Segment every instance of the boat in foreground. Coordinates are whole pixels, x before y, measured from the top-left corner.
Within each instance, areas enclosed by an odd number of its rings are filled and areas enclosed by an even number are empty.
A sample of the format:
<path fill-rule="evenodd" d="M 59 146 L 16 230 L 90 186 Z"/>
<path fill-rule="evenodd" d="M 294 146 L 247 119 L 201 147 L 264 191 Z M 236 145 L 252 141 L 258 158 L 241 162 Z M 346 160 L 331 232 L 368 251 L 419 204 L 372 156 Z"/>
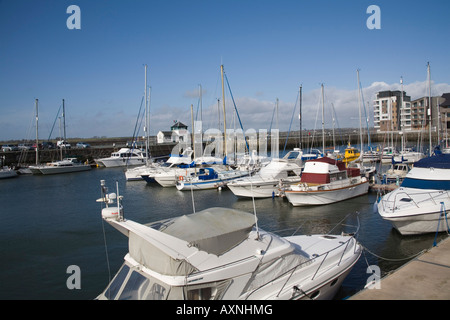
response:
<path fill-rule="evenodd" d="M 382 218 L 392 223 L 393 227 L 399 231 L 402 235 L 410 235 L 434 232 L 442 232 L 450 229 L 447 219 L 450 207 L 450 154 L 441 154 L 422 159 L 416 162 L 413 168 L 408 172 L 399 188 L 383 196 L 380 200 L 377 205 L 378 212 Z"/>
<path fill-rule="evenodd" d="M 326 157 L 308 161 L 307 160 L 301 177 L 301 181 L 297 184 L 292 185 L 284 190 L 284 194 L 292 205 L 296 206 L 319 205 L 329 204 L 359 196 L 368 193 L 369 182 L 367 178 L 361 177 L 359 168 L 345 168 L 345 164 L 341 161 L 336 160 Z"/>
<path fill-rule="evenodd" d="M 227 208 L 212 208 L 175 218 L 168 219 L 145 225 L 123 218 L 123 209 L 120 203 L 121 197 L 116 194 L 107 194 L 104 181 L 102 181 L 102 198 L 96 201 L 105 203 L 106 207 L 102 209 L 102 218 L 129 238 L 129 250 L 124 259 L 124 263 L 105 291 L 99 295 L 97 299 L 145 299 L 164 300 L 168 299 L 209 300 L 222 299 L 226 300 L 237 299 L 332 299 L 345 278 L 361 255 L 361 247 L 353 235 L 322 235 L 282 237 L 258 229 L 255 216 L 249 213 Z"/>

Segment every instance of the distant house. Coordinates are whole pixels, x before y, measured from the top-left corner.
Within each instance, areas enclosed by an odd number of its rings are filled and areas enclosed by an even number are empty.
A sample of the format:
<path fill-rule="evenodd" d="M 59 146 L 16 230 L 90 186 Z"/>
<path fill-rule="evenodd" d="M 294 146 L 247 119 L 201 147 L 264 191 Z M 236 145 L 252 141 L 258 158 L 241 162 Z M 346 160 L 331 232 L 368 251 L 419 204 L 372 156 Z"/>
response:
<path fill-rule="evenodd" d="M 189 127 L 184 124 L 178 121 L 173 121 L 175 122 L 174 125 L 171 126 L 171 131 L 182 130 L 187 130 L 188 128 Z"/>
<path fill-rule="evenodd" d="M 173 142 L 172 139 L 172 131 L 159 131 L 157 135 L 157 143 L 159 144 L 164 143 L 168 143 Z"/>
<path fill-rule="evenodd" d="M 167 143 L 183 141 L 187 141 L 189 132 L 188 131 L 188 126 L 180 122 L 175 120 L 173 125 L 170 127 L 171 131 L 159 131 L 157 135 L 157 142 L 158 144 L 163 143 Z"/>

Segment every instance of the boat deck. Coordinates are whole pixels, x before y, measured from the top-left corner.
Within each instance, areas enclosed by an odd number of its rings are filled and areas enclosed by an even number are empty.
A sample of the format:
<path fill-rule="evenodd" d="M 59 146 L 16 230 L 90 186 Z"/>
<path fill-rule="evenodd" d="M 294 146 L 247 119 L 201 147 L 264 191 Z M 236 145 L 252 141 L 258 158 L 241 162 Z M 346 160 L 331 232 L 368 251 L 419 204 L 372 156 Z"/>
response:
<path fill-rule="evenodd" d="M 380 289 L 364 289 L 353 296 L 348 300 L 450 300 L 450 237 L 443 240 L 435 247 L 417 257 L 387 276 L 381 279 L 380 285 Z"/>

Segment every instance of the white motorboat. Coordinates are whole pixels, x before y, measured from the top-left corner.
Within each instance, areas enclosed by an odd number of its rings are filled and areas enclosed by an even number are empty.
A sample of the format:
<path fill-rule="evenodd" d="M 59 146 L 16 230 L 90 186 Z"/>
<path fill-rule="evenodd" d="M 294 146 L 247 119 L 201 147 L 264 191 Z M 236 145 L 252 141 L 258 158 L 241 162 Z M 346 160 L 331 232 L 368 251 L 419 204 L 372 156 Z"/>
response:
<path fill-rule="evenodd" d="M 29 166 L 30 171 L 34 174 L 40 175 L 41 174 L 45 175 L 66 173 L 86 171 L 91 170 L 91 166 L 88 164 L 78 162 L 77 158 L 65 158 L 62 160 L 57 161 L 46 163 L 48 164 Z"/>
<path fill-rule="evenodd" d="M 399 153 L 394 147 L 384 147 L 382 153 L 381 158 L 381 162 L 384 163 L 391 163 L 394 157 L 396 157 L 400 154 Z"/>
<path fill-rule="evenodd" d="M 303 154 L 300 149 L 295 148 L 295 149 L 289 152 L 281 159 L 273 159 L 269 164 L 265 166 L 257 173 L 253 176 L 234 180 L 227 184 L 228 188 L 237 196 L 242 197 L 250 197 L 261 198 L 274 196 L 277 193 L 280 183 L 292 183 L 299 182 L 302 168 L 302 158 Z"/>
<path fill-rule="evenodd" d="M 167 170 L 160 170 L 156 171 L 153 175 L 153 179 L 162 187 L 175 187 L 178 181 L 191 174 L 193 174 L 200 169 L 196 167 L 188 167 L 187 165 L 184 169 L 182 165 L 177 167 L 171 168 L 171 170 L 165 169 Z"/>
<path fill-rule="evenodd" d="M 169 168 L 175 167 L 184 164 L 190 164 L 192 161 L 192 154 L 193 152 L 191 148 L 186 148 L 181 155 L 171 155 L 167 161 L 163 163 L 159 163 L 151 162 L 139 167 L 129 168 L 125 171 L 125 176 L 127 181 L 142 180 L 144 176 L 150 178 L 144 179 L 148 182 L 153 182 L 153 176 L 156 172 L 163 171 Z"/>
<path fill-rule="evenodd" d="M 369 183 L 366 177 L 361 177 L 359 168 L 345 168 L 345 164 L 341 161 L 331 159 L 327 157 L 307 161 L 301 176 L 301 180 L 298 184 L 294 184 L 284 190 L 284 193 L 291 204 L 295 206 L 316 205 L 321 205 L 333 203 L 362 195 L 368 192 Z"/>
<path fill-rule="evenodd" d="M 398 162 L 410 164 L 414 163 L 425 157 L 425 153 L 415 151 L 411 148 L 406 148 L 399 153 L 393 157 L 393 161 Z"/>
<path fill-rule="evenodd" d="M 370 151 L 366 151 L 363 153 L 362 160 L 364 162 L 380 162 L 382 156 L 379 151 L 369 150 Z"/>
<path fill-rule="evenodd" d="M 104 202 L 107 206 L 102 209 L 102 218 L 119 231 L 128 237 L 129 252 L 124 256 L 124 263 L 111 282 L 96 299 L 177 300 L 220 300 L 307 299 L 332 299 L 361 255 L 362 248 L 353 235 L 300 235 L 284 237 L 258 229 L 256 217 L 252 214 L 233 209 L 221 208 L 211 208 L 188 215 L 156 222 L 144 225 L 124 218 L 119 195 L 102 193 L 102 198 L 96 201 Z M 118 199 L 116 204 L 113 199 Z"/>
<path fill-rule="evenodd" d="M 392 183 L 400 184 L 410 170 L 410 166 L 406 163 L 393 163 L 390 169 L 389 169 L 383 174 L 382 179 L 383 183 L 389 184 Z"/>
<path fill-rule="evenodd" d="M 223 168 L 217 165 L 213 167 L 207 167 L 201 168 L 192 173 L 185 176 L 179 176 L 179 179 L 176 184 L 176 188 L 179 190 L 196 190 L 213 189 L 226 186 L 230 181 L 250 175 L 250 171 L 238 170 Z"/>
<path fill-rule="evenodd" d="M 377 204 L 378 211 L 382 218 L 392 223 L 394 227 L 403 235 L 409 235 L 448 230 L 447 216 L 450 208 L 450 154 L 443 154 L 425 158 L 416 162 L 414 166 L 407 174 L 400 187 L 393 191 L 383 196 Z"/>
<path fill-rule="evenodd" d="M 132 166 L 142 165 L 146 163 L 147 159 L 145 152 L 138 149 L 122 148 L 118 151 L 112 153 L 110 157 L 105 158 L 95 159 L 95 162 L 100 166 L 109 167 Z"/>

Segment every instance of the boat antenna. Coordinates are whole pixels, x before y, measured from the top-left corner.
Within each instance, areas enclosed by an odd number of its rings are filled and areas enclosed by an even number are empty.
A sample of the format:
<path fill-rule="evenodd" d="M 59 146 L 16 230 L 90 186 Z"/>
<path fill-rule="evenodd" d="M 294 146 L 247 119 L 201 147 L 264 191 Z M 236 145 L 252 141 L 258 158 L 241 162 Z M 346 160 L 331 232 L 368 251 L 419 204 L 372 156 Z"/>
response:
<path fill-rule="evenodd" d="M 120 200 L 121 198 L 119 194 L 119 185 L 118 181 L 116 181 L 116 185 L 117 197 L 117 210 L 119 211 L 117 211 L 121 219 L 122 218 L 123 220 L 123 214 L 121 214 L 120 207 Z"/>
<path fill-rule="evenodd" d="M 101 219 L 102 223 L 102 226 L 104 242 L 106 258 L 107 267 L 108 271 L 108 276 L 109 282 L 107 283 L 111 282 L 111 271 L 109 259 L 108 250 L 107 244 L 106 235 L 104 224 L 105 223 L 103 218 Z M 106 196 L 107 192 L 107 188 L 105 185 L 105 180 L 102 180 L 100 181 L 101 185 L 101 193 L 103 201 L 103 204 L 104 202 L 107 206 Z"/>
<path fill-rule="evenodd" d="M 251 177 L 249 178 L 251 186 L 252 201 L 254 214 L 255 224 L 257 236 L 256 240 L 260 239 L 259 238 L 259 230 L 257 218 L 255 202 L 253 191 L 253 185 Z"/>

